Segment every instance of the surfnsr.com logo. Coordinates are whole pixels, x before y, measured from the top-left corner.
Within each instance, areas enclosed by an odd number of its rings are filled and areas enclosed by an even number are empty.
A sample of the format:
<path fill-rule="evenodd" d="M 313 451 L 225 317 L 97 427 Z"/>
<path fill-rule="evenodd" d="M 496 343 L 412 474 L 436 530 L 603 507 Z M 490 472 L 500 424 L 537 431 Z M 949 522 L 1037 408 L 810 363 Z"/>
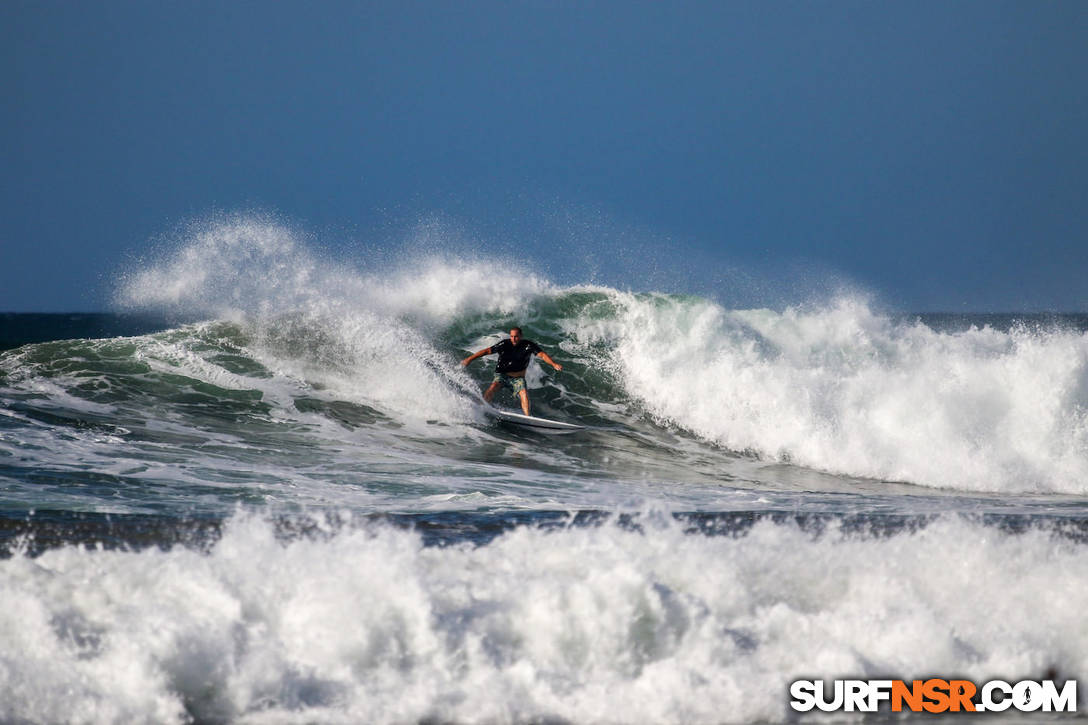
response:
<path fill-rule="evenodd" d="M 821 680 L 797 680 L 790 685 L 791 707 L 797 712 L 807 712 L 816 709 L 826 712 L 877 712 L 886 702 L 892 712 L 910 711 L 917 713 L 974 712 L 1003 712 L 1011 708 L 1023 712 L 1075 712 L 1077 708 L 1077 681 L 1067 680 L 1060 689 L 1054 681 L 1021 681 L 1013 684 L 1000 680 L 992 680 L 979 686 L 968 680 L 925 679 L 908 682 L 901 680 L 834 680 L 830 688 Z"/>

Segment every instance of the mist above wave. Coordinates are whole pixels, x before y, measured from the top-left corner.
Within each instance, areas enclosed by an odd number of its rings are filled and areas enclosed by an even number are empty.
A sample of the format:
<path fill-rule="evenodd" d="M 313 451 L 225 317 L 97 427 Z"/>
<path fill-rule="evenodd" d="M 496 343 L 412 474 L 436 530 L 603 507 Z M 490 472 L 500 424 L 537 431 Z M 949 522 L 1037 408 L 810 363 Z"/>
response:
<path fill-rule="evenodd" d="M 239 214 L 191 224 L 177 241 L 166 245 L 121 276 L 114 298 L 120 308 L 169 312 L 178 315 L 224 319 L 275 318 L 287 312 L 317 317 L 356 314 L 408 315 L 418 322 L 444 324 L 469 310 L 498 311 L 507 314 L 521 313 L 530 299 L 553 290 L 552 285 L 532 272 L 505 261 L 493 259 L 484 262 L 449 257 L 436 249 L 369 270 L 366 258 L 353 264 L 329 259 L 316 252 L 303 233 L 270 218 Z"/>

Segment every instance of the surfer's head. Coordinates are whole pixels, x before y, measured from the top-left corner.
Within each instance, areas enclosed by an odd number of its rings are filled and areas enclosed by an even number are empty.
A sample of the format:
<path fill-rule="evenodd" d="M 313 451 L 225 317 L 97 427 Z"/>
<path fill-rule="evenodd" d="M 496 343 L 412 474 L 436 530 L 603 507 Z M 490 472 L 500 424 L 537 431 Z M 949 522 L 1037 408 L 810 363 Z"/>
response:
<path fill-rule="evenodd" d="M 522 335 L 522 331 L 520 327 L 514 327 L 510 329 L 510 338 L 515 344 L 521 339 Z"/>

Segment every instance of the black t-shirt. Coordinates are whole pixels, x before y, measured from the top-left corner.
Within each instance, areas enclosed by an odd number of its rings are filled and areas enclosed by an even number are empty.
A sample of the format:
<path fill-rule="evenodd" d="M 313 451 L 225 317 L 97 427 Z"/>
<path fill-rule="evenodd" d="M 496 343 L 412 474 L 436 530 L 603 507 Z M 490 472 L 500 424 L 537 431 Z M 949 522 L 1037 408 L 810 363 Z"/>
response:
<path fill-rule="evenodd" d="M 523 338 L 515 345 L 508 337 L 490 348 L 490 353 L 499 355 L 496 372 L 501 373 L 518 372 L 526 370 L 532 355 L 542 352 L 541 348 L 533 341 Z"/>

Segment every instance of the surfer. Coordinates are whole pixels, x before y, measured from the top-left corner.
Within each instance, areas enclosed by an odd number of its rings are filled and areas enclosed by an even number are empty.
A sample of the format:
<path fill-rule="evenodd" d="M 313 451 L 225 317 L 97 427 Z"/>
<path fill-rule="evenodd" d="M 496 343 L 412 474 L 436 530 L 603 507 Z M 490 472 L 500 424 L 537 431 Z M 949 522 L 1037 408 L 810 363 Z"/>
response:
<path fill-rule="evenodd" d="M 557 363 L 532 340 L 523 339 L 521 327 L 513 327 L 510 331 L 510 337 L 488 348 L 479 351 L 464 359 L 461 364 L 464 368 L 477 358 L 492 354 L 499 356 L 493 381 L 484 394 L 484 399 L 489 403 L 496 392 L 502 387 L 508 387 L 519 398 L 522 410 L 526 416 L 530 415 L 530 403 L 524 377 L 531 357 L 535 354 L 552 366 L 557 371 L 562 370 L 562 365 Z"/>

